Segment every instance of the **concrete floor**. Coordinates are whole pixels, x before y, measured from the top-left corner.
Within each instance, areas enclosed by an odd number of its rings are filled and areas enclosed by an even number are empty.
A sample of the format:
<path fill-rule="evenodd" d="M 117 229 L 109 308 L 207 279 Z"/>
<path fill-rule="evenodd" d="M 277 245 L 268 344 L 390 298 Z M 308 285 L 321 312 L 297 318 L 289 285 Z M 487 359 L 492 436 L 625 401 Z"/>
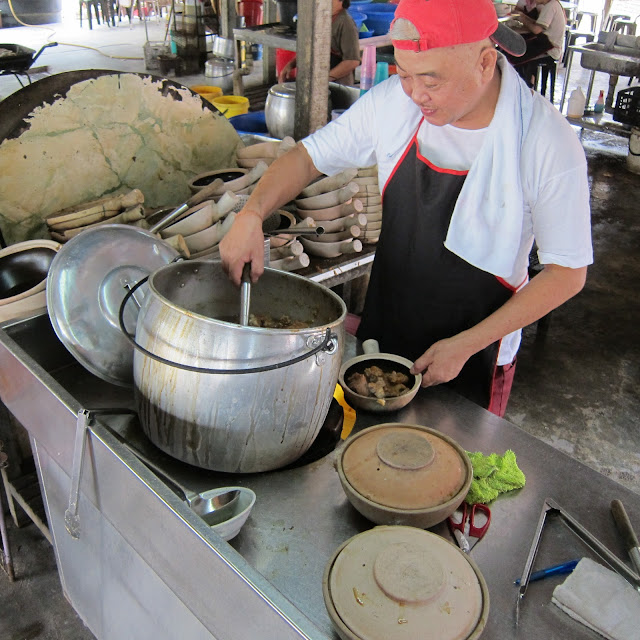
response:
<path fill-rule="evenodd" d="M 640 194 L 640 176 L 626 170 L 627 140 L 606 134 L 584 132 L 582 139 L 589 163 L 595 256 L 584 291 L 552 314 L 547 334 L 534 325 L 525 329 L 507 420 L 640 494 L 640 334 L 637 325 L 640 314 L 640 298 L 635 291 L 640 275 L 640 224 L 637 200 Z M 17 580 L 12 585 L 0 571 L 0 640 L 52 639 L 81 640 L 93 638 L 62 595 L 52 548 L 32 523 L 19 529 L 8 523 Z M 136 20 L 130 29 L 127 22 L 115 28 L 98 25 L 90 32 L 86 27 L 52 25 L 51 29 L 22 27 L 0 31 L 1 41 L 20 43 L 35 49 L 48 40 L 84 44 L 119 57 L 106 58 L 96 51 L 63 45 L 46 51 L 37 64 L 48 64 L 50 73 L 82 68 L 108 68 L 126 71 L 143 71 L 142 47 L 146 39 L 144 26 Z M 20 87 L 14 77 L 0 77 L 0 100 Z M 163 39 L 165 26 L 152 20 L 148 25 L 150 40 Z M 575 64 L 570 89 L 579 84 L 586 88 L 587 74 Z M 202 75 L 176 79 L 187 86 L 208 83 Z M 596 89 L 608 87 L 608 75 L 596 74 Z M 560 71 L 556 91 L 556 104 L 560 99 L 564 71 Z"/>

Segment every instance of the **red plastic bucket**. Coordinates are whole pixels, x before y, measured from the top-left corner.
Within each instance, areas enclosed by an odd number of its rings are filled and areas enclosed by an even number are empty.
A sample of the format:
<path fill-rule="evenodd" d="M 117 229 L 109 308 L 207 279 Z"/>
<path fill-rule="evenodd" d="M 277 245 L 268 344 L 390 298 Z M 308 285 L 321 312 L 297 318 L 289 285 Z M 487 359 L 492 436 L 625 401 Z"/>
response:
<path fill-rule="evenodd" d="M 262 0 L 239 0 L 237 14 L 245 18 L 245 23 L 248 28 L 262 24 L 263 18 L 263 5 Z"/>
<path fill-rule="evenodd" d="M 291 51 L 276 48 L 275 58 L 276 74 L 278 76 L 287 63 L 292 59 L 296 57 L 296 53 Z M 291 75 L 295 78 L 296 76 L 297 69 L 294 69 Z"/>

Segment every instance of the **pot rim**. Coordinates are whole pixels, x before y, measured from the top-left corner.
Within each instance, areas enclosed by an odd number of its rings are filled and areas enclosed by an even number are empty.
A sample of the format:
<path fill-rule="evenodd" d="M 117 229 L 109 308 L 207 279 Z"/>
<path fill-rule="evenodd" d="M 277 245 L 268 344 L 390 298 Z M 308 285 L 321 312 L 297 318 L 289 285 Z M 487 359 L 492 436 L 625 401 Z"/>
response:
<path fill-rule="evenodd" d="M 198 320 L 214 326 L 220 325 L 251 333 L 258 333 L 262 336 L 266 335 L 281 336 L 287 334 L 303 335 L 314 334 L 343 323 L 347 313 L 346 304 L 338 295 L 323 285 L 298 274 L 286 272 L 268 267 L 265 268 L 265 273 L 269 272 L 277 274 L 287 278 L 293 278 L 324 290 L 334 301 L 338 302 L 341 312 L 337 318 L 329 323 L 298 329 L 282 329 L 246 326 L 203 315 L 196 312 L 189 311 L 171 301 L 159 292 L 154 285 L 154 279 L 156 275 L 166 270 L 187 266 L 194 266 L 219 262 L 220 261 L 203 260 L 189 260 L 186 266 L 184 262 L 170 263 L 156 270 L 149 276 L 148 287 L 161 302 L 176 312 L 185 313 Z"/>

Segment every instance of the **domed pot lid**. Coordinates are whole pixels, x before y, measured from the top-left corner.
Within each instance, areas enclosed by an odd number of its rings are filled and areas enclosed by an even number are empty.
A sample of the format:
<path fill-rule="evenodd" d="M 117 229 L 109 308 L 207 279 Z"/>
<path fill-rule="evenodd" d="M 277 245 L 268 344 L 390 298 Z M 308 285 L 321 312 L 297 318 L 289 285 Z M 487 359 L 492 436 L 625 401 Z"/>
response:
<path fill-rule="evenodd" d="M 486 623 L 489 607 L 489 593 L 483 577 L 472 559 L 446 540 L 430 532 L 412 527 L 394 526 L 380 526 L 355 536 L 342 545 L 330 560 L 325 571 L 323 590 L 328 613 L 342 636 L 362 640 L 469 640 L 479 636 Z"/>
<path fill-rule="evenodd" d="M 287 82 L 274 85 L 270 88 L 268 93 L 273 96 L 284 98 L 290 98 L 295 99 L 296 93 L 296 82 Z"/>
<path fill-rule="evenodd" d="M 122 333 L 119 324 L 119 309 L 128 289 L 149 274 L 173 260 L 178 254 L 173 248 L 147 231 L 133 226 L 112 224 L 88 229 L 74 237 L 59 250 L 51 264 L 47 279 L 47 306 L 52 325 L 59 339 L 77 360 L 87 369 L 105 381 L 122 386 L 130 386 L 133 381 L 133 347 Z M 124 314 L 125 325 L 131 333 L 135 332 L 138 308 L 135 300 L 130 300 Z M 146 291 L 146 284 L 136 291 L 135 298 L 141 304 Z"/>
<path fill-rule="evenodd" d="M 341 460 L 342 469 L 345 477 L 354 490 L 372 502 L 397 509 L 425 509 L 446 503 L 458 494 L 467 480 L 469 466 L 464 459 L 465 453 L 459 446 L 446 436 L 426 427 L 399 423 L 389 423 L 366 429 L 356 435 L 344 451 Z"/>

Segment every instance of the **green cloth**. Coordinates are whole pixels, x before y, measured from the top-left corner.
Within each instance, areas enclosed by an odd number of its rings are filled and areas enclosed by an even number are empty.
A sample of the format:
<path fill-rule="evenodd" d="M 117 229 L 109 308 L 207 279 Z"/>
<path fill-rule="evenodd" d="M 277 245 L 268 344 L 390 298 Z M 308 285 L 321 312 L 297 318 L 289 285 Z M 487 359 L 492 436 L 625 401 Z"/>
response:
<path fill-rule="evenodd" d="M 467 452 L 472 463 L 473 469 L 473 480 L 465 501 L 470 504 L 481 503 L 487 504 L 492 501 L 502 493 L 524 487 L 526 479 L 524 475 L 517 465 L 515 453 L 511 450 L 507 450 L 502 456 L 494 453 L 487 456 L 479 452 Z"/>

